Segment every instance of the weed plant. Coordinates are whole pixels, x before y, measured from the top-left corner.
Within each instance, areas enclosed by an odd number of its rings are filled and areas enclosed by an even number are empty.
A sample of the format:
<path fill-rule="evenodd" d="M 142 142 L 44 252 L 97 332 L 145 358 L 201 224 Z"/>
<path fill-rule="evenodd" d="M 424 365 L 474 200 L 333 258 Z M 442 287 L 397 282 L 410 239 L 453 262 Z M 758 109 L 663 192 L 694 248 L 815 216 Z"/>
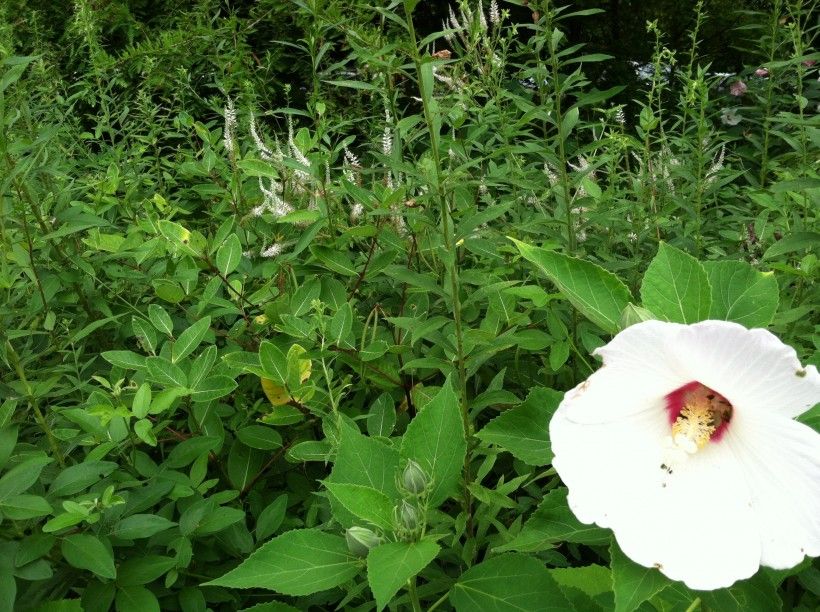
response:
<path fill-rule="evenodd" d="M 0 290 L 0 610 L 401 610 L 815 610 L 820 602 L 817 565 L 807 561 L 789 571 L 764 570 L 728 589 L 697 593 L 625 558 L 608 530 L 577 522 L 552 464 L 547 423 L 563 395 L 598 367 L 590 353 L 625 326 L 646 316 L 686 322 L 718 317 L 769 329 L 796 348 L 803 363 L 817 363 L 818 124 L 817 2 L 775 0 L 763 11 L 742 13 L 745 66 L 736 76 L 716 75 L 699 51 L 699 30 L 708 17 L 702 0 L 694 5 L 688 50 L 670 50 L 656 22 L 646 24 L 654 52 L 642 88 L 605 85 L 586 76 L 613 59 L 566 40 L 566 23 L 607 18 L 603 9 L 576 10 L 547 0 L 455 2 L 440 29 L 428 35 L 414 26 L 426 4 L 411 0 L 359 4 L 334 0 L 260 1 L 234 13 L 218 2 L 157 3 L 165 20 L 146 37 L 138 3 L 77 1 L 58 10 L 0 3 Z M 643 280 L 651 261 L 662 285 L 680 290 L 683 272 L 701 283 L 702 292 L 680 298 L 678 315 L 651 310 L 652 288 Z M 533 19 L 513 24 L 509 10 L 524 7 Z M 802 418 L 816 427 L 816 409 Z"/>

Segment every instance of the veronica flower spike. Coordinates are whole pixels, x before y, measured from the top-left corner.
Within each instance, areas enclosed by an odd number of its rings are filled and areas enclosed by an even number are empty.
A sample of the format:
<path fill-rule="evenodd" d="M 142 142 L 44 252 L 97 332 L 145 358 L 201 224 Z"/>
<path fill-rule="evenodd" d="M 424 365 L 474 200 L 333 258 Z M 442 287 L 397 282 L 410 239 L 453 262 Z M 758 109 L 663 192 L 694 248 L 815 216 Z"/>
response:
<path fill-rule="evenodd" d="M 794 350 L 767 331 L 723 321 L 706 321 L 690 325 L 647 320 L 624 330 L 595 352 L 603 358 L 603 366 L 566 395 L 549 425 L 555 468 L 568 488 L 568 503 L 580 521 L 611 528 L 624 554 L 645 567 L 656 567 L 668 577 L 700 590 L 722 588 L 753 575 L 761 565 L 778 569 L 792 568 L 807 556 L 820 555 L 820 434 L 793 419 L 820 401 L 820 376 L 815 366 L 802 367 Z"/>

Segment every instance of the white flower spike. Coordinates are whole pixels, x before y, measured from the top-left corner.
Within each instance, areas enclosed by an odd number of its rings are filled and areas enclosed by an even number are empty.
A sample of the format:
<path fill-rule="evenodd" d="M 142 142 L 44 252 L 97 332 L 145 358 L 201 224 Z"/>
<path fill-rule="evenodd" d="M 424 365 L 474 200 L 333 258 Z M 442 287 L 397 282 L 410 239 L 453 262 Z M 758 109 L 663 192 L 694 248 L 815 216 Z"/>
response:
<path fill-rule="evenodd" d="M 815 366 L 802 367 L 794 350 L 767 331 L 723 321 L 706 321 L 692 325 L 647 321 L 628 327 L 595 353 L 603 357 L 603 366 L 566 395 L 549 425 L 555 468 L 569 489 L 568 504 L 581 521 L 611 528 L 624 553 L 642 566 L 656 567 L 668 577 L 700 591 L 722 588 L 753 575 L 761 565 L 778 569 L 794 567 L 806 556 L 820 556 L 820 434 L 793 419 L 820 401 L 820 376 Z"/>

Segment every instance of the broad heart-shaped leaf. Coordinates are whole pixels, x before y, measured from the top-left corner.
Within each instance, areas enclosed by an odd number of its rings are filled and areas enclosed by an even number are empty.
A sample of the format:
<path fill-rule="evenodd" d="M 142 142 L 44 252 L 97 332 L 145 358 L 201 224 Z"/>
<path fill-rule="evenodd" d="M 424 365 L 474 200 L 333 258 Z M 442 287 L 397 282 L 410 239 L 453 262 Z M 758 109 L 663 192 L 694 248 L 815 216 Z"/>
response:
<path fill-rule="evenodd" d="M 350 512 L 358 518 L 368 522 L 384 530 L 391 530 L 393 526 L 393 510 L 395 503 L 383 493 L 371 487 L 354 484 L 325 482 L 325 486 L 332 495 L 338 501 Z"/>
<path fill-rule="evenodd" d="M 227 277 L 230 273 L 234 271 L 239 264 L 242 254 L 242 245 L 238 236 L 235 233 L 230 235 L 217 251 L 216 256 L 216 265 L 221 274 Z"/>
<path fill-rule="evenodd" d="M 779 612 L 783 605 L 776 586 L 765 572 L 760 571 L 751 578 L 734 583 L 731 587 L 709 591 L 694 591 L 687 588 L 683 583 L 667 580 L 667 586 L 652 599 L 652 603 L 659 610 L 668 611 L 687 610 L 695 600 L 700 600 L 699 611 L 704 612 Z"/>
<path fill-rule="evenodd" d="M 343 537 L 313 529 L 300 529 L 284 533 L 264 544 L 236 568 L 221 577 L 205 584 L 230 588 L 263 588 L 294 596 L 307 595 L 335 587 L 354 577 L 361 570 L 360 561 L 349 553 Z"/>
<path fill-rule="evenodd" d="M 613 538 L 610 548 L 612 575 L 615 598 L 615 612 L 631 612 L 639 607 L 645 601 L 651 598 L 673 582 L 665 576 L 656 568 L 647 568 L 631 561 L 621 550 Z"/>
<path fill-rule="evenodd" d="M 537 266 L 539 270 L 549 278 L 580 313 L 607 332 L 613 334 L 618 332 L 621 312 L 632 300 L 629 290 L 625 284 L 613 274 L 593 263 L 530 245 L 511 238 L 523 257 Z"/>
<path fill-rule="evenodd" d="M 498 445 L 529 465 L 538 466 L 550 464 L 553 458 L 549 438 L 548 425 L 564 394 L 541 386 L 532 389 L 524 402 L 517 406 L 504 412 L 489 423 L 475 435 L 482 441 Z"/>
<path fill-rule="evenodd" d="M 661 241 L 657 254 L 650 264 L 643 279 L 640 291 L 644 307 L 651 311 L 655 316 L 668 321 L 680 323 L 695 323 L 709 318 L 711 303 L 711 290 L 707 274 L 702 264 L 695 258 L 680 250 Z"/>
<path fill-rule="evenodd" d="M 91 535 L 81 534 L 74 534 L 64 538 L 61 545 L 61 552 L 70 565 L 77 568 L 89 570 L 101 577 L 111 579 L 117 577 L 112 552 L 97 538 Z"/>
<path fill-rule="evenodd" d="M 326 482 L 367 486 L 383 493 L 391 500 L 398 500 L 399 495 L 396 486 L 396 479 L 400 461 L 398 451 L 375 439 L 362 435 L 352 424 L 342 421 L 339 436 L 339 443 L 334 466 Z M 357 518 L 331 495 L 330 499 L 334 517 L 345 527 L 349 527 L 357 523 Z"/>
<path fill-rule="evenodd" d="M 593 545 L 605 544 L 609 542 L 611 532 L 595 525 L 587 525 L 579 522 L 567 505 L 567 488 L 558 488 L 547 493 L 538 508 L 526 522 L 520 532 L 511 542 L 494 548 L 495 552 L 514 550 L 525 552 L 535 552 L 551 548 L 554 544 L 562 541 Z"/>
<path fill-rule="evenodd" d="M 709 318 L 737 322 L 749 328 L 766 327 L 772 320 L 779 304 L 779 287 L 773 272 L 760 272 L 744 261 L 723 261 L 721 262 L 704 262 L 703 265 L 707 273 L 711 289 L 712 300 Z"/>
<path fill-rule="evenodd" d="M 371 549 L 367 556 L 368 581 L 375 598 L 378 612 L 385 608 L 389 602 L 403 586 L 425 568 L 437 555 L 440 549 L 439 545 L 430 539 L 423 539 L 417 542 L 394 542 L 386 543 Z"/>
<path fill-rule="evenodd" d="M 565 612 L 572 609 L 567 600 L 543 563 L 537 559 L 526 555 L 512 553 L 493 557 L 469 569 L 463 573 L 450 591 L 450 599 L 457 612 L 522 612 L 531 610 Z"/>
<path fill-rule="evenodd" d="M 463 468 L 466 451 L 466 439 L 458 400 L 449 379 L 437 394 L 418 413 L 408 426 L 402 440 L 401 453 L 403 458 L 415 460 L 432 480 L 432 486 L 429 496 L 429 506 L 435 508 L 454 492 Z"/>

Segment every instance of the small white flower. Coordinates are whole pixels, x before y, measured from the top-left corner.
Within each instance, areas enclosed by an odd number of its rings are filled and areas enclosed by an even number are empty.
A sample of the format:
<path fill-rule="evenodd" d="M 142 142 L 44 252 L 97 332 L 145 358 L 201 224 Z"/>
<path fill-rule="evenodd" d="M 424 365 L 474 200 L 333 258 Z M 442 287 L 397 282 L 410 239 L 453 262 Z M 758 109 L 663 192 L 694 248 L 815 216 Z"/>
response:
<path fill-rule="evenodd" d="M 820 376 L 815 366 L 802 367 L 794 350 L 767 331 L 724 321 L 707 321 L 689 325 L 648 320 L 628 327 L 595 353 L 603 358 L 603 367 L 566 394 L 549 426 L 555 468 L 569 489 L 568 504 L 580 521 L 611 528 L 624 554 L 645 567 L 656 567 L 668 577 L 700 590 L 722 588 L 753 575 L 761 565 L 778 569 L 792 568 L 806 557 L 820 554 L 820 435 L 793 419 L 820 401 Z"/>
<path fill-rule="evenodd" d="M 721 115 L 720 119 L 723 124 L 730 126 L 734 126 L 740 123 L 743 119 L 739 112 L 734 108 L 723 108 L 721 111 Z"/>
<path fill-rule="evenodd" d="M 237 118 L 234 103 L 232 99 L 228 97 L 227 103 L 224 109 L 224 123 L 223 140 L 226 151 L 230 154 L 233 154 L 235 145 L 235 136 L 237 124 Z"/>
<path fill-rule="evenodd" d="M 351 208 L 350 213 L 350 220 L 354 222 L 361 218 L 364 212 L 364 208 L 361 203 L 355 202 Z"/>
<path fill-rule="evenodd" d="M 627 236 L 627 238 L 630 242 L 634 243 L 637 241 L 638 237 L 636 233 L 634 232 L 629 232 Z"/>
<path fill-rule="evenodd" d="M 489 15 L 490 21 L 493 25 L 497 25 L 500 23 L 501 19 L 499 8 L 497 0 L 491 0 L 489 7 Z"/>
<path fill-rule="evenodd" d="M 282 253 L 283 249 L 282 245 L 278 243 L 273 243 L 268 247 L 261 250 L 260 255 L 265 258 L 272 258 L 277 256 Z"/>

